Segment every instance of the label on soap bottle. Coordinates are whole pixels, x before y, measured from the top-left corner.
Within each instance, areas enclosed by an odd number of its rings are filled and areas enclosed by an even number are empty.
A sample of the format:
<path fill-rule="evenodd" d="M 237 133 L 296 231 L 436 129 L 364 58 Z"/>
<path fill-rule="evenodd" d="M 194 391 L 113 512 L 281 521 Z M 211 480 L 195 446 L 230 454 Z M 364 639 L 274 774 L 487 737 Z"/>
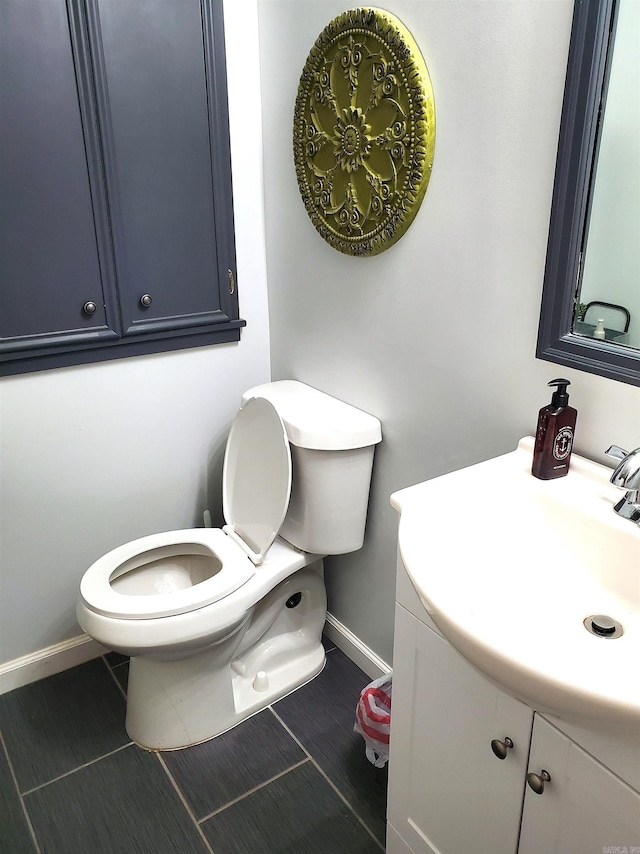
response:
<path fill-rule="evenodd" d="M 573 441 L 573 428 L 566 426 L 559 430 L 555 437 L 553 447 L 553 455 L 556 460 L 561 461 L 565 460 L 571 453 Z"/>

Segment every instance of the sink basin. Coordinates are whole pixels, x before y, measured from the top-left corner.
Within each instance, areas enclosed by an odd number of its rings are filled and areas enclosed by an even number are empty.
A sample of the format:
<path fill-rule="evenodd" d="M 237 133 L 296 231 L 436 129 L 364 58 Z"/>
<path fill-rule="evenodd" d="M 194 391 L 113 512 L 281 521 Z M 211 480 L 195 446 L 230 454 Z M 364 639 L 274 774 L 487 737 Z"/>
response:
<path fill-rule="evenodd" d="M 640 721 L 640 528 L 612 511 L 623 492 L 609 483 L 610 469 L 573 454 L 568 476 L 550 481 L 539 481 L 530 474 L 534 438 L 526 437 L 511 453 L 393 493 L 391 503 L 400 513 L 398 541 L 402 562 L 425 608 L 443 635 L 468 661 L 502 689 L 536 709 L 572 721 L 594 720 L 636 726 Z M 590 633 L 582 622 L 591 615 L 606 615 L 623 626 L 620 637 L 602 637 Z"/>

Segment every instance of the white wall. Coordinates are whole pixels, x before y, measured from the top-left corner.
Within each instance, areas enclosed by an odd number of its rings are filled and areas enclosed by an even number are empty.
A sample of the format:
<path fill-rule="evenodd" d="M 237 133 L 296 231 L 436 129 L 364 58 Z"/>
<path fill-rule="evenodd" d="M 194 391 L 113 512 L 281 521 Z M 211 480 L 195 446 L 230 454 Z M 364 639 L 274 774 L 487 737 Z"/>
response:
<path fill-rule="evenodd" d="M 298 192 L 292 158 L 292 115 L 299 77 L 309 51 L 324 26 L 349 5 L 335 0 L 259 0 L 268 271 L 273 379 L 293 376 L 375 414 L 382 420 L 384 440 L 377 450 L 366 545 L 360 552 L 326 561 L 330 611 L 381 656 L 391 661 L 397 518 L 388 503 L 393 490 L 516 448 L 519 437 L 534 432 L 538 409 L 550 400 L 546 381 L 565 374 L 571 381 L 571 402 L 579 409 L 576 450 L 599 461 L 610 442 L 630 447 L 640 446 L 640 390 L 534 359 L 572 2 L 568 0 L 390 0 L 384 6 L 402 20 L 422 48 L 434 87 L 437 122 L 435 164 L 426 198 L 409 232 L 383 255 L 365 259 L 340 255 L 321 239 L 309 221 Z M 464 517 L 481 497 L 468 494 L 461 505 L 460 536 L 464 536 Z M 429 554 L 428 523 L 425 519 L 425 556 Z"/>
<path fill-rule="evenodd" d="M 227 429 L 246 387 L 269 380 L 269 352 L 263 217 L 261 202 L 261 152 L 259 100 L 245 110 L 245 93 L 259 87 L 256 14 L 241 17 L 236 3 L 226 9 L 238 278 L 241 316 L 248 321 L 239 343 L 116 361 L 3 379 L 0 386 L 0 662 L 6 662 L 81 633 L 74 618 L 78 583 L 85 569 L 106 551 L 127 540 L 156 531 L 202 524 L 202 510 L 209 505 L 215 515 L 220 506 L 220 474 Z"/>

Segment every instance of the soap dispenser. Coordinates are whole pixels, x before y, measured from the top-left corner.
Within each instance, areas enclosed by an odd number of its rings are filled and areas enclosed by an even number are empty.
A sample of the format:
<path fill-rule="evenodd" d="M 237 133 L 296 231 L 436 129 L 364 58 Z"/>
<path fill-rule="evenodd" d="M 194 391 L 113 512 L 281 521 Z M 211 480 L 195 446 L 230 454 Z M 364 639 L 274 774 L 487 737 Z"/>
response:
<path fill-rule="evenodd" d="M 533 456 L 532 473 L 535 477 L 545 480 L 561 477 L 568 473 L 573 443 L 577 411 L 568 405 L 569 397 L 567 392 L 568 380 L 561 378 L 549 381 L 548 386 L 555 387 L 550 404 L 542 408 L 539 412 Z"/>

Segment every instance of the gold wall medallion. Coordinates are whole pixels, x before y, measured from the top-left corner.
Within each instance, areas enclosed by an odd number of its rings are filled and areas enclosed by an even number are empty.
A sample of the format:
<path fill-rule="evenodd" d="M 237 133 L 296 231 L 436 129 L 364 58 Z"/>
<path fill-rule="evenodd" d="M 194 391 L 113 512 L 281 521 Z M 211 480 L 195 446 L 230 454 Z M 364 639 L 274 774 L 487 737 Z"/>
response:
<path fill-rule="evenodd" d="M 356 8 L 339 15 L 324 28 L 310 52 L 302 73 L 295 105 L 293 136 L 295 169 L 302 199 L 312 222 L 322 237 L 340 252 L 358 256 L 375 255 L 390 247 L 405 233 L 419 209 L 430 179 L 435 145 L 435 108 L 428 70 L 417 45 L 402 23 L 390 13 L 376 8 Z"/>

